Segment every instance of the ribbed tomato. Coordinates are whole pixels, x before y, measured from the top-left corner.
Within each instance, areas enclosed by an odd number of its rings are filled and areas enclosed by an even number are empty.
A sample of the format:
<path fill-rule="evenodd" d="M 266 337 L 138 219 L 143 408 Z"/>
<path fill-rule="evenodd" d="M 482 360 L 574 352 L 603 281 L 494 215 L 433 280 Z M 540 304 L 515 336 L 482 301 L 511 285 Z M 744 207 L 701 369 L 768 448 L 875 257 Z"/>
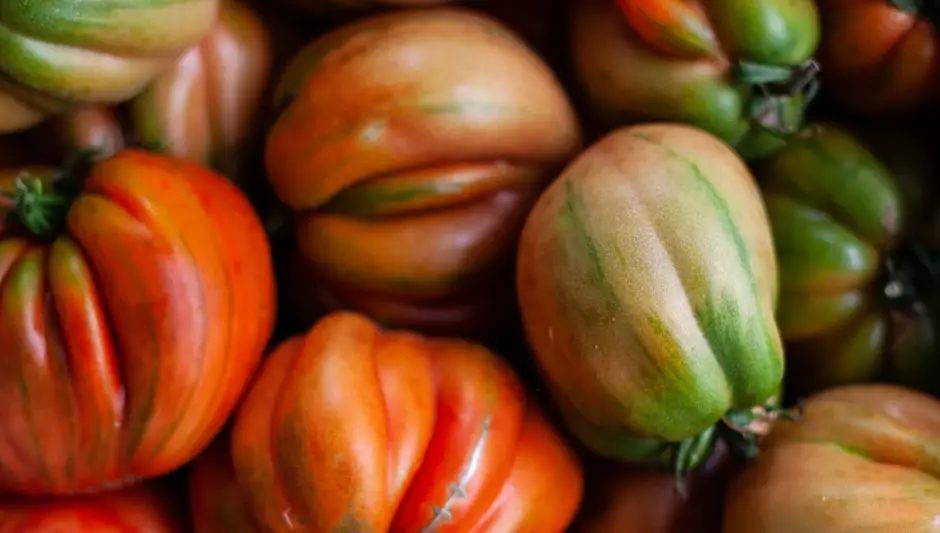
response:
<path fill-rule="evenodd" d="M 218 15 L 219 0 L 112 0 L 106 1 L 66 0 L 47 0 L 42 2 L 22 1 L 3 2 L 0 16 L 0 133 L 20 130 L 35 124 L 49 113 L 60 113 L 80 105 L 107 105 L 130 99 L 173 62 L 176 57 L 198 41 L 212 26 Z"/>
<path fill-rule="evenodd" d="M 518 295 L 527 339 L 555 400 L 572 431 L 597 454 L 618 460 L 670 464 L 681 474 L 707 458 L 717 433 L 729 428 L 745 429 L 751 414 L 772 403 L 781 386 L 784 367 L 783 350 L 774 315 L 777 293 L 777 269 L 769 224 L 757 186 L 743 161 L 721 140 L 699 129 L 677 124 L 650 124 L 615 130 L 582 153 L 539 198 L 525 225 L 519 247 L 517 270 Z"/>
<path fill-rule="evenodd" d="M 511 296 L 511 267 L 516 239 L 533 200 L 550 177 L 579 149 L 580 133 L 574 110 L 551 70 L 523 41 L 492 18 L 465 10 L 443 8 L 402 11 L 368 18 L 333 31 L 301 50 L 285 73 L 277 93 L 278 107 L 284 107 L 267 140 L 266 165 L 270 182 L 281 201 L 297 213 L 297 246 L 306 274 L 291 282 L 300 291 L 312 286 L 312 299 L 325 307 L 354 308 L 388 322 L 417 329 L 469 334 L 506 325 L 506 312 L 514 309 Z"/>
<path fill-rule="evenodd" d="M 935 398 L 895 386 L 859 385 L 826 390 L 806 402 L 802 421 L 779 421 L 764 441 L 762 454 L 731 484 L 725 505 L 723 533 L 924 533 L 936 531 L 940 518 L 940 403 Z"/>
<path fill-rule="evenodd" d="M 780 273 L 780 293 L 777 321 L 787 346 L 787 387 L 794 395 L 803 395 L 839 385 L 863 382 L 894 382 L 926 390 L 940 390 L 940 362 L 937 358 L 940 275 L 936 243 L 926 242 L 927 225 L 937 208 L 936 166 L 918 147 L 919 139 L 905 130 L 878 125 L 877 132 L 853 131 L 831 124 L 815 124 L 790 139 L 787 146 L 757 168 L 772 228 Z"/>
<path fill-rule="evenodd" d="M 237 479 L 247 491 L 256 517 L 267 532 L 368 531 L 372 533 L 430 531 L 442 533 L 557 533 L 563 531 L 579 506 L 583 478 L 577 458 L 529 400 L 509 365 L 481 346 L 458 340 L 425 338 L 408 332 L 383 331 L 362 315 L 339 311 L 320 320 L 305 336 L 288 339 L 269 356 L 234 421 L 232 452 Z"/>
<path fill-rule="evenodd" d="M 6 498 L 0 502 L 0 533 L 187 533 L 188 529 L 182 510 L 178 508 L 169 496 L 168 487 L 160 485 L 140 485 L 120 491 L 81 497 L 31 500 Z"/>
<path fill-rule="evenodd" d="M 0 174 L 5 225 L 0 227 L 0 356 L 0 492 L 59 494 L 92 490 L 163 474 L 187 462 L 211 441 L 227 419 L 260 360 L 274 324 L 274 284 L 269 246 L 260 222 L 242 193 L 224 178 L 192 163 L 136 151 L 124 151 L 94 166 L 81 184 L 75 174 L 26 176 L 12 171 Z"/>

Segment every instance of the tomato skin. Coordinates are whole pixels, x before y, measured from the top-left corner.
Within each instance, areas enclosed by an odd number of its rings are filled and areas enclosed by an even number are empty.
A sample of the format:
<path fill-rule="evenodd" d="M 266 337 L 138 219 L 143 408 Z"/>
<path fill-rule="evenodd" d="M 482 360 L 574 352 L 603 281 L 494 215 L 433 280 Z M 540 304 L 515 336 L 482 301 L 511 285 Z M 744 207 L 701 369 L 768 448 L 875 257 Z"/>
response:
<path fill-rule="evenodd" d="M 296 248 L 308 273 L 302 282 L 324 286 L 323 292 L 348 305 L 331 306 L 325 297 L 311 301 L 322 309 L 351 308 L 360 311 L 381 311 L 375 318 L 427 332 L 438 325 L 428 318 L 439 309 L 469 309 L 474 324 L 513 306 L 504 304 L 510 290 L 513 249 L 525 216 L 540 189 L 580 146 L 580 130 L 573 108 L 552 71 L 520 38 L 492 18 L 468 10 L 445 8 L 403 11 L 371 17 L 334 30 L 300 50 L 284 74 L 276 92 L 277 105 L 284 108 L 267 138 L 265 158 L 269 181 L 280 200 L 297 214 Z M 473 328 L 454 320 L 448 334 L 462 334 Z"/>
<path fill-rule="evenodd" d="M 84 532 L 107 533 L 184 533 L 188 530 L 182 518 L 183 514 L 168 497 L 167 488 L 160 484 L 149 485 L 145 484 L 114 492 L 106 492 L 98 495 L 56 499 L 34 500 L 17 500 L 5 499 L 0 505 L 0 533 L 77 533 Z"/>
<path fill-rule="evenodd" d="M 918 139 L 902 129 L 879 126 L 880 133 L 830 124 L 814 124 L 790 140 L 788 145 L 758 167 L 758 173 L 773 232 L 781 284 L 777 321 L 787 346 L 787 386 L 792 395 L 805 395 L 838 385 L 868 382 L 893 382 L 924 390 L 936 390 L 940 367 L 935 356 L 938 329 L 936 309 L 929 289 L 918 285 L 915 304 L 887 299 L 885 291 L 890 281 L 907 279 L 887 271 L 889 267 L 902 274 L 917 264 L 901 253 L 922 242 L 927 219 L 936 204 L 935 166 L 923 149 L 918 151 Z"/>
<path fill-rule="evenodd" d="M 459 340 L 423 338 L 409 332 L 384 332 L 362 315 L 337 311 L 320 320 L 305 336 L 287 340 L 270 355 L 234 420 L 232 451 L 236 476 L 250 497 L 254 514 L 268 531 L 330 531 L 353 524 L 371 532 L 410 532 L 433 526 L 440 532 L 561 532 L 571 520 L 578 505 L 582 489 L 581 468 L 575 456 L 526 398 L 521 384 L 506 364 L 482 347 Z"/>
<path fill-rule="evenodd" d="M 222 177 L 190 162 L 128 149 L 95 165 L 68 211 L 64 231 L 48 243 L 28 237 L 11 225 L 0 233 L 0 399 L 5 423 L 0 428 L 0 493 L 65 494 L 161 475 L 187 462 L 209 443 L 225 422 L 257 366 L 274 325 L 274 280 L 269 247 L 261 224 L 244 195 Z M 0 174 L 0 190 L 12 191 L 16 174 Z"/>
<path fill-rule="evenodd" d="M 906 113 L 936 102 L 936 95 L 940 82 L 940 41 L 933 23 L 927 15 L 903 11 L 886 0 L 821 0 L 819 3 L 824 30 L 819 52 L 824 82 L 833 95 L 833 101 L 857 114 L 872 116 Z"/>
<path fill-rule="evenodd" d="M 780 420 L 762 444 L 762 452 L 731 485 L 725 505 L 723 533 L 786 533 L 797 531 L 806 533 L 895 532 L 925 532 L 934 530 L 940 514 L 940 463 L 937 458 L 940 447 L 940 404 L 935 398 L 896 386 L 882 385 L 853 385 L 827 390 L 809 399 L 802 420 L 794 422 Z"/>
<path fill-rule="evenodd" d="M 764 157 L 779 147 L 779 140 L 767 135 L 758 107 L 752 105 L 762 94 L 762 90 L 734 72 L 740 61 L 775 67 L 798 68 L 811 60 L 820 38 L 819 20 L 815 2 L 806 0 L 577 0 L 572 5 L 570 46 L 574 68 L 592 114 L 605 129 L 650 121 L 682 122 L 702 128 L 732 144 L 746 160 Z M 802 122 L 804 102 L 802 91 L 787 91 L 776 101 L 782 105 L 772 123 L 787 130 L 797 129 Z"/>
<path fill-rule="evenodd" d="M 540 197 L 525 224 L 518 251 L 517 290 L 526 337 L 554 399 L 571 430 L 590 449 L 601 456 L 626 462 L 669 463 L 680 443 L 696 443 L 691 464 L 707 458 L 709 434 L 731 411 L 765 405 L 779 392 L 784 372 L 784 353 L 774 316 L 777 293 L 777 268 L 769 224 L 760 194 L 745 163 L 721 140 L 703 130 L 680 124 L 646 124 L 612 131 L 576 158 Z"/>
<path fill-rule="evenodd" d="M 180 54 L 193 45 L 210 29 L 218 16 L 219 0 L 177 0 L 169 3 L 146 0 L 122 0 L 115 2 L 87 2 L 83 0 L 57 0 L 50 2 L 18 2 L 6 4 L 0 15 L 0 26 L 4 27 L 0 45 L 4 52 L 0 58 L 0 75 L 4 80 L 0 93 L 0 134 L 18 131 L 36 124 L 45 116 L 63 113 L 80 106 L 115 104 L 130 99 L 138 93 Z"/>

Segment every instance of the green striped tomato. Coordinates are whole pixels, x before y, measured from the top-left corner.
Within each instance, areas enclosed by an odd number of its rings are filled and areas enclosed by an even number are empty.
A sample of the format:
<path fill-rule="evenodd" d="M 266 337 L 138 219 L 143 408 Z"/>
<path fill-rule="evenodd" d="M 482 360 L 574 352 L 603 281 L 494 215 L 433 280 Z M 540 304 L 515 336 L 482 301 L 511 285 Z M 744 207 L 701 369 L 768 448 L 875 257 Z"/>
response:
<path fill-rule="evenodd" d="M 0 11 L 0 83 L 0 133 L 19 130 L 36 123 L 46 114 L 67 109 L 76 104 L 112 104 L 132 98 L 189 47 L 197 43 L 217 19 L 219 0 L 113 0 L 105 1 L 69 0 L 11 0 L 3 2 Z"/>
<path fill-rule="evenodd" d="M 744 163 L 724 142 L 702 130 L 678 124 L 655 124 L 620 129 L 603 138 L 575 160 L 538 200 L 525 225 L 518 254 L 517 287 L 526 334 L 548 384 L 571 430 L 589 447 L 603 456 L 628 461 L 685 463 L 688 468 L 707 458 L 720 421 L 730 422 L 775 398 L 783 378 L 783 349 L 774 318 L 777 272 L 770 230 L 758 189 Z"/>

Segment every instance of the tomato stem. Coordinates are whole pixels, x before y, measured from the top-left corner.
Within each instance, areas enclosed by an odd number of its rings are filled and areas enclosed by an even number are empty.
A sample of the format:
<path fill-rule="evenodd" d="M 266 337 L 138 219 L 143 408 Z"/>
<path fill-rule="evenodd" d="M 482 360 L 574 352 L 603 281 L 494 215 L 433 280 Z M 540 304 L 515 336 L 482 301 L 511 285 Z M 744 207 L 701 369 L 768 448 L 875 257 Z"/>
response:
<path fill-rule="evenodd" d="M 0 209 L 7 211 L 9 216 L 15 217 L 29 233 L 37 237 L 48 238 L 55 236 L 64 226 L 69 208 L 74 198 L 78 195 L 82 181 L 90 168 L 96 154 L 97 150 L 82 150 L 72 156 L 52 180 L 44 180 L 25 171 L 17 177 L 13 191 L 0 194 Z"/>
<path fill-rule="evenodd" d="M 51 191 L 45 191 L 45 185 L 41 179 L 24 172 L 16 181 L 14 192 L 4 196 L 8 201 L 12 199 L 13 207 L 9 211 L 15 214 L 26 229 L 34 235 L 41 237 L 49 237 L 55 234 L 64 222 L 64 217 L 69 203 L 68 199 Z"/>
<path fill-rule="evenodd" d="M 748 114 L 752 122 L 772 133 L 782 136 L 788 136 L 797 132 L 802 126 L 804 112 L 820 90 L 818 76 L 820 68 L 816 60 L 810 60 L 800 65 L 794 66 L 767 65 L 759 63 L 744 61 L 739 62 L 732 71 L 732 78 L 736 83 L 747 86 L 752 86 L 754 92 L 748 103 Z"/>

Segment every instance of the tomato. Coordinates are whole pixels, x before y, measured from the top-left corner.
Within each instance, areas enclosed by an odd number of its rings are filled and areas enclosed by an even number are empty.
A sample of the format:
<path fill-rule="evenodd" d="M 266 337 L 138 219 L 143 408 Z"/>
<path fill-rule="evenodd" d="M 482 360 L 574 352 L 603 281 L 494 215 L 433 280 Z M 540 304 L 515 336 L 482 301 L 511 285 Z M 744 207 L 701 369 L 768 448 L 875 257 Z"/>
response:
<path fill-rule="evenodd" d="M 440 533 L 563 532 L 578 507 L 582 489 L 582 472 L 576 457 L 527 397 L 523 386 L 507 364 L 483 347 L 462 340 L 425 338 L 405 331 L 383 331 L 362 315 L 337 311 L 320 320 L 307 334 L 287 340 L 269 356 L 234 420 L 232 451 L 236 477 L 248 493 L 255 515 L 268 532 L 356 530 L 378 532 L 436 531 Z"/>
<path fill-rule="evenodd" d="M 207 446 L 229 416 L 257 366 L 273 328 L 275 303 L 272 261 L 263 227 L 243 194 L 221 176 L 189 162 L 128 149 L 95 165 L 81 184 L 75 174 L 38 173 L 35 178 L 9 171 L 0 175 L 2 210 L 16 213 L 0 231 L 0 405 L 4 405 L 0 437 L 0 492 L 62 494 L 85 491 L 160 475 L 181 466 Z"/>
<path fill-rule="evenodd" d="M 679 124 L 651 124 L 616 130 L 586 149 L 541 196 L 525 224 L 518 251 L 517 288 L 526 336 L 550 391 L 573 433 L 598 455 L 627 462 L 670 463 L 680 474 L 706 459 L 722 427 L 748 425 L 755 408 L 769 405 L 780 390 L 784 366 L 782 343 L 774 318 L 777 290 L 777 270 L 770 228 L 757 186 L 743 161 L 724 142 L 702 130 Z"/>
<path fill-rule="evenodd" d="M 934 398 L 895 386 L 881 385 L 844 386 L 824 391 L 807 402 L 802 420 L 797 422 L 779 421 L 764 442 L 761 454 L 731 485 L 726 501 L 723 533 L 853 533 L 926 532 L 935 530 L 940 518 L 940 412 L 940 403 Z"/>
<path fill-rule="evenodd" d="M 140 485 L 127 489 L 86 496 L 57 499 L 41 499 L 33 500 L 7 499 L 0 502 L 0 533 L 184 533 L 188 531 L 181 512 L 169 498 L 167 487 L 160 485 Z"/>
<path fill-rule="evenodd" d="M 271 50 L 266 27 L 247 4 L 234 0 L 223 0 L 220 19 L 198 44 L 190 49 L 127 104 L 125 109 L 116 110 L 104 107 L 83 108 L 67 114 L 49 128 L 54 136 L 64 138 L 65 150 L 78 148 L 97 149 L 102 156 L 110 155 L 132 143 L 155 151 L 189 159 L 210 167 L 240 181 L 247 179 L 242 168 L 253 151 L 249 141 L 260 140 L 259 132 L 263 94 L 268 84 L 271 65 Z M 37 135 L 49 136 L 48 130 Z"/>
<path fill-rule="evenodd" d="M 316 285 L 320 307 L 377 311 L 374 318 L 428 332 L 435 325 L 419 317 L 434 317 L 441 308 L 461 318 L 448 323 L 444 333 L 465 333 L 502 325 L 490 317 L 512 308 L 511 277 L 513 253 L 522 223 L 537 193 L 580 146 L 580 132 L 573 109 L 550 69 L 521 40 L 494 20 L 464 9 L 407 10 L 373 17 L 333 31 L 301 50 L 283 75 L 276 98 L 283 111 L 270 132 L 266 148 L 266 166 L 273 191 L 297 216 L 296 246 L 307 274 L 301 285 Z"/>
<path fill-rule="evenodd" d="M 939 13 L 933 1 L 905 0 L 819 0 L 824 30 L 819 52 L 825 84 L 833 96 L 832 100 L 858 114 L 875 115 L 909 112 L 937 100 L 936 96 L 940 86 L 940 45 L 935 25 Z"/>
<path fill-rule="evenodd" d="M 780 296 L 777 320 L 787 347 L 787 386 L 793 394 L 803 395 L 841 384 L 875 381 L 891 381 L 929 390 L 939 390 L 940 364 L 935 355 L 938 347 L 937 298 L 938 280 L 933 272 L 936 252 L 932 252 L 920 236 L 932 211 L 936 208 L 935 164 L 917 148 L 917 138 L 900 130 L 879 126 L 880 134 L 856 133 L 832 124 L 817 124 L 791 139 L 787 147 L 761 165 L 758 171 L 773 232 L 780 273 Z"/>
<path fill-rule="evenodd" d="M 811 83 L 817 66 L 811 61 L 820 37 L 818 14 L 813 0 L 576 0 L 571 20 L 573 62 L 587 101 L 601 123 L 607 127 L 652 120 L 678 121 L 701 127 L 733 145 L 747 159 L 768 155 L 780 145 L 777 135 L 795 132 L 802 124 L 803 109 L 816 84 Z"/>
<path fill-rule="evenodd" d="M 177 56 L 199 41 L 217 19 L 219 0 L 177 0 L 156 2 L 152 0 L 118 0 L 106 2 L 91 2 L 83 0 L 50 0 L 41 2 L 19 1 L 5 3 L 0 13 L 0 50 L 0 112 L 0 133 L 21 130 L 38 123 L 45 114 L 62 112 L 79 105 L 113 104 L 130 99 L 173 62 Z"/>
<path fill-rule="evenodd" d="M 724 450 L 720 448 L 699 469 L 692 473 L 686 494 L 677 493 L 675 485 L 675 479 L 672 475 L 647 468 L 638 468 L 632 465 L 610 465 L 606 475 L 597 483 L 588 485 L 582 516 L 573 529 L 574 533 L 608 533 L 612 532 L 635 533 L 717 533 L 721 526 L 721 515 L 726 487 L 731 478 L 733 464 Z"/>

